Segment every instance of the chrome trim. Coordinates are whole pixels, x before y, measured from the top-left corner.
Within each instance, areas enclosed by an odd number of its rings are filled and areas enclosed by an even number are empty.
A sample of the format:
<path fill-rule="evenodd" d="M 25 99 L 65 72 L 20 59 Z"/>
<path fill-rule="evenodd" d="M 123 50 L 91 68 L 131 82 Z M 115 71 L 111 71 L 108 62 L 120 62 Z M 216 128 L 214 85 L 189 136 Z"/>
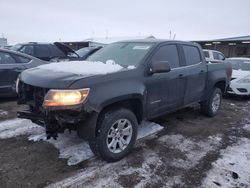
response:
<path fill-rule="evenodd" d="M 180 69 L 187 68 L 199 65 L 203 63 L 204 62 L 199 62 L 199 63 L 192 65 L 191 65 L 180 67 L 174 68 L 170 70 L 176 70 Z"/>

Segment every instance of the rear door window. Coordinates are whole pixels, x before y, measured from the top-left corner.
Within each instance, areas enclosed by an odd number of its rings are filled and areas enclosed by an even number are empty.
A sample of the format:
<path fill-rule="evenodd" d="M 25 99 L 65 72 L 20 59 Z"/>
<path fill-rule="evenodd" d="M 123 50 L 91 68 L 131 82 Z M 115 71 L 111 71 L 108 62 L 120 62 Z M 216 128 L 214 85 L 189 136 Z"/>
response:
<path fill-rule="evenodd" d="M 65 55 L 63 52 L 54 45 L 50 45 L 51 56 L 52 58 L 59 57 L 64 57 Z"/>
<path fill-rule="evenodd" d="M 16 63 L 28 63 L 32 60 L 31 59 L 21 56 L 12 54 L 14 55 L 12 55 L 15 59 Z"/>
<path fill-rule="evenodd" d="M 34 56 L 34 46 L 32 45 L 24 45 L 19 51 L 26 54 Z"/>
<path fill-rule="evenodd" d="M 156 53 L 154 54 L 152 58 L 152 62 L 157 61 L 167 61 L 169 64 L 171 68 L 176 68 L 180 66 L 179 59 L 178 51 L 176 45 L 166 45 L 161 47 L 160 47 Z"/>
<path fill-rule="evenodd" d="M 219 54 L 217 52 L 213 52 L 213 56 L 215 60 L 221 60 L 219 58 Z"/>
<path fill-rule="evenodd" d="M 218 54 L 219 60 L 225 60 L 225 56 L 223 54 L 219 53 Z"/>
<path fill-rule="evenodd" d="M 38 57 L 50 57 L 51 56 L 50 53 L 49 49 L 49 45 L 36 45 L 35 48 L 36 54 L 34 54 Z"/>
<path fill-rule="evenodd" d="M 182 45 L 187 66 L 194 65 L 200 63 L 202 61 L 201 58 L 200 52 L 198 48 L 196 46 L 186 45 Z"/>
<path fill-rule="evenodd" d="M 8 53 L 2 52 L 0 52 L 0 65 L 9 64 L 15 64 L 16 62 L 14 58 Z"/>

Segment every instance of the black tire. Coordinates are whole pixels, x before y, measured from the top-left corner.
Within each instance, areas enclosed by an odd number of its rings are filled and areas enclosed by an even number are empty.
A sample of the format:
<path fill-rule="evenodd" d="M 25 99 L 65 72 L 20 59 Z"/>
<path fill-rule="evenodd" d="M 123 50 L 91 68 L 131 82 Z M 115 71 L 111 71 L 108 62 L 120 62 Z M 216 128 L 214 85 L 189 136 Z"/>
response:
<path fill-rule="evenodd" d="M 120 109 L 115 109 L 105 112 L 107 113 L 102 114 L 102 118 L 100 118 L 97 124 L 98 129 L 96 138 L 92 141 L 89 141 L 89 144 L 92 151 L 95 155 L 99 156 L 103 159 L 108 162 L 114 162 L 119 160 L 125 157 L 132 149 L 135 143 L 137 136 L 137 131 L 138 125 L 136 117 L 133 112 L 127 109 L 123 108 L 118 108 Z M 107 137 L 111 127 L 115 124 L 114 123 L 122 119 L 127 119 L 130 124 L 132 128 L 132 135 L 129 144 L 126 145 L 126 148 L 119 153 L 112 153 L 108 147 L 107 141 Z"/>
<path fill-rule="evenodd" d="M 209 100 L 201 102 L 201 112 L 205 115 L 209 117 L 214 117 L 216 115 L 220 108 L 221 104 L 222 97 L 222 93 L 221 89 L 217 88 L 214 88 L 213 92 L 212 93 L 208 99 Z M 214 99 L 217 95 L 217 98 L 219 95 L 219 105 L 217 110 L 213 110 L 213 103 Z"/>

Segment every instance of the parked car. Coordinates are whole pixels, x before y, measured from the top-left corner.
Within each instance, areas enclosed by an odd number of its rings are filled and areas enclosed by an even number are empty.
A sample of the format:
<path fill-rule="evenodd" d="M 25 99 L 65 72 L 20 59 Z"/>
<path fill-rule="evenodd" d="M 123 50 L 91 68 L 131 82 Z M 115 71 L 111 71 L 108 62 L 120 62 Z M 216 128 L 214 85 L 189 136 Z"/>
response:
<path fill-rule="evenodd" d="M 78 50 L 75 52 L 79 55 L 79 59 L 81 60 L 84 60 L 97 51 L 103 47 L 99 46 L 97 47 L 85 47 Z"/>
<path fill-rule="evenodd" d="M 208 63 L 223 63 L 225 59 L 225 57 L 223 53 L 215 50 L 211 50 L 205 49 L 203 51 L 205 58 Z"/>
<path fill-rule="evenodd" d="M 5 96 L 12 96 L 16 94 L 15 89 L 15 85 L 18 75 L 24 70 L 29 68 L 36 67 L 36 66 L 48 63 L 48 62 L 43 61 L 34 57 L 24 54 L 12 51 L 5 49 L 0 49 L 0 97 Z"/>
<path fill-rule="evenodd" d="M 226 63 L 218 64 L 207 64 L 201 48 L 198 44 L 189 42 L 157 40 L 133 40 L 113 43 L 106 46 L 87 58 L 87 63 L 75 62 L 62 62 L 59 67 L 53 64 L 41 66 L 37 68 L 24 71 L 20 76 L 18 88 L 18 104 L 30 104 L 30 110 L 18 112 L 18 117 L 29 119 L 38 125 L 45 126 L 48 139 L 52 137 L 56 138 L 58 133 L 63 133 L 64 129 L 77 130 L 79 136 L 88 141 L 93 152 L 107 161 L 112 162 L 121 159 L 131 151 L 137 136 L 137 126 L 144 120 L 149 120 L 196 103 L 200 103 L 202 112 L 211 117 L 216 115 L 221 105 L 221 98 L 229 83 L 232 70 L 231 65 Z"/>
<path fill-rule="evenodd" d="M 68 60 L 79 57 L 75 52 L 75 51 L 70 48 L 62 43 L 57 42 L 53 43 L 45 43 L 29 42 L 31 43 L 17 44 L 15 45 L 10 48 L 12 50 L 27 54 L 38 58 L 45 61 L 53 61 Z"/>
<path fill-rule="evenodd" d="M 241 58 L 238 57 L 234 58 L 230 58 L 226 59 L 226 62 L 230 63 L 232 66 L 233 71 L 232 76 L 231 83 L 230 81 L 230 86 L 227 91 L 227 93 L 242 96 L 249 96 L 250 98 L 250 58 Z"/>

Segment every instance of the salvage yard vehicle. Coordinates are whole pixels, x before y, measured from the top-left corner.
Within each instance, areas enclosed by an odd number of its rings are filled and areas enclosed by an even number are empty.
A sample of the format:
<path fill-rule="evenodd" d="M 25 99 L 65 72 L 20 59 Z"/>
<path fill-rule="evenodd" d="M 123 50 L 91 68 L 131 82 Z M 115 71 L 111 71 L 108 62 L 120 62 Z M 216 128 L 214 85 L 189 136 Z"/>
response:
<path fill-rule="evenodd" d="M 224 54 L 221 52 L 214 50 L 203 49 L 203 52 L 205 56 L 206 61 L 212 63 L 223 63 L 225 59 L 226 59 Z"/>
<path fill-rule="evenodd" d="M 228 88 L 227 93 L 241 96 L 245 96 L 250 98 L 250 58 L 244 58 L 237 57 L 233 58 L 228 58 L 226 61 L 226 62 L 231 64 L 233 69 L 232 78 L 230 83 L 230 87 Z"/>
<path fill-rule="evenodd" d="M 29 43 L 17 44 L 13 46 L 10 48 L 11 50 L 21 52 L 38 58 L 45 61 L 54 61 L 65 60 L 69 60 L 73 58 L 79 58 L 78 54 L 74 53 L 76 52 L 70 48 L 62 43 L 58 42 L 50 43 L 43 43 L 31 42 Z"/>
<path fill-rule="evenodd" d="M 60 63 L 60 68 L 55 64 L 45 65 L 23 72 L 19 78 L 18 91 L 18 103 L 28 105 L 27 111 L 18 111 L 18 117 L 29 119 L 33 122 L 46 128 L 47 138 L 52 137 L 56 138 L 58 133 L 63 133 L 65 129 L 76 130 L 81 138 L 88 140 L 93 153 L 109 162 L 120 160 L 130 152 L 136 140 L 138 124 L 144 120 L 148 120 L 200 102 L 202 112 L 211 117 L 215 116 L 219 110 L 221 105 L 222 93 L 225 92 L 230 80 L 232 70 L 230 64 L 207 64 L 201 48 L 198 44 L 189 42 L 147 39 L 117 42 L 107 45 L 89 57 L 85 63 L 73 62 Z"/>
<path fill-rule="evenodd" d="M 7 96 L 14 96 L 16 95 L 15 86 L 18 75 L 24 70 L 30 68 L 31 68 L 44 64 L 49 63 L 28 55 L 12 51 L 5 49 L 0 49 L 0 97 Z"/>

